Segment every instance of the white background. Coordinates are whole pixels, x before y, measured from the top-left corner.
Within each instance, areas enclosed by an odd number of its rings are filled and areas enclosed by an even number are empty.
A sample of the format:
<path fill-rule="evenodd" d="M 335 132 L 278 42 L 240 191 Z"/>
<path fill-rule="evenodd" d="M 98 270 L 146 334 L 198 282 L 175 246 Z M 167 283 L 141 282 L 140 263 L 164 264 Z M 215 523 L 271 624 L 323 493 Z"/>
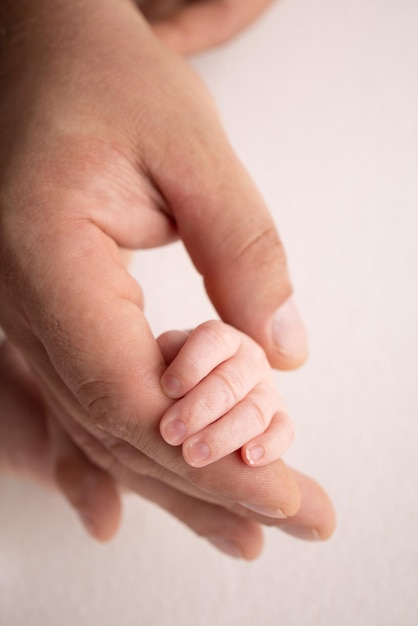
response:
<path fill-rule="evenodd" d="M 418 306 L 417 283 L 418 257 L 418 3 L 414 0 L 289 0 L 275 7 L 247 33 L 221 50 L 201 56 L 193 62 L 212 89 L 231 140 L 264 194 L 286 244 L 298 301 L 309 331 L 311 358 L 302 371 L 276 376 L 297 428 L 297 439 L 286 459 L 322 482 L 333 497 L 339 518 L 336 536 L 326 544 L 306 544 L 269 528 L 263 556 L 251 564 L 226 558 L 153 505 L 132 497 L 127 499 L 122 530 L 110 545 L 97 545 L 86 537 L 68 506 L 59 497 L 12 478 L 0 477 L 0 626 L 111 626 L 120 625 L 171 626 L 253 626 L 415 626 L 418 622 L 418 471 L 417 434 Z M 141 253 L 135 260 L 135 273 L 145 286 L 148 313 L 155 331 L 188 327 L 213 316 L 197 275 L 178 244 L 163 250 Z"/>

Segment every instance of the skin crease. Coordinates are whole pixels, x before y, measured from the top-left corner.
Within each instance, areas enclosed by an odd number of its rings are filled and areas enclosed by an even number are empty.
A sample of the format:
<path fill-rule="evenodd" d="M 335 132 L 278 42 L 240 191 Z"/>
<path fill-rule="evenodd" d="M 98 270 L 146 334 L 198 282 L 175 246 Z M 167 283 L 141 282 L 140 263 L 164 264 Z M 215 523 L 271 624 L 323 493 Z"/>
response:
<path fill-rule="evenodd" d="M 219 320 L 209 320 L 189 332 L 165 332 L 156 340 L 168 367 L 160 381 L 166 395 L 174 399 L 179 399 L 162 417 L 159 426 L 162 437 L 171 445 L 182 445 L 183 458 L 193 467 L 203 467 L 240 449 L 243 461 L 250 465 L 266 465 L 282 457 L 293 441 L 294 431 L 283 402 L 276 388 L 272 370 L 262 349 L 251 338 Z M 195 449 L 202 450 L 202 442 L 205 451 L 209 453 L 205 458 L 196 458 Z M 257 448 L 263 452 L 260 458 L 252 458 L 249 454 Z M 170 381 L 177 380 L 181 386 L 167 387 Z"/>
<path fill-rule="evenodd" d="M 107 539 L 115 532 L 121 510 L 117 482 L 160 504 L 219 547 L 233 544 L 245 558 L 254 558 L 262 548 L 259 522 L 291 527 L 296 536 L 314 530 L 323 539 L 332 532 L 334 518 L 328 498 L 316 484 L 287 469 L 281 461 L 259 470 L 258 478 L 233 455 L 203 471 L 189 470 L 179 451 L 163 444 L 158 432 L 158 419 L 170 403 L 158 384 L 166 365 L 142 311 L 142 292 L 124 268 L 123 249 L 158 246 L 180 236 L 205 280 L 207 290 L 222 318 L 253 336 L 266 350 L 273 366 L 290 367 L 302 362 L 304 354 L 293 360 L 273 349 L 266 321 L 291 293 L 281 246 L 265 205 L 227 143 L 206 89 L 187 65 L 155 40 L 136 8 L 127 2 L 71 3 L 39 1 L 35 8 L 23 0 L 2 5 L 6 33 L 0 67 L 0 118 L 3 131 L 0 152 L 0 322 L 33 371 L 32 389 L 36 387 L 39 446 L 49 447 L 52 467 L 48 480 L 56 483 L 80 514 L 88 530 L 99 539 Z M 281 511 L 294 517 L 285 521 L 258 516 L 237 503 Z M 100 503 L 81 496 L 87 475 L 100 486 Z M 231 287 L 244 272 L 248 279 L 247 293 Z M 26 455 L 28 471 L 36 476 L 34 447 Z M 240 236 L 228 237 L 239 206 Z M 25 414 L 19 404 L 13 411 L 29 417 L 30 403 L 25 403 Z M 20 371 L 15 387 L 29 383 Z M 208 239 L 208 226 L 216 220 L 217 230 Z M 11 410 L 6 408 L 0 415 L 5 421 Z M 140 416 L 137 407 L 138 395 L 142 399 Z"/>
<path fill-rule="evenodd" d="M 137 475 L 120 466 L 118 487 L 110 474 L 101 470 L 86 457 L 74 444 L 45 405 L 32 375 L 18 351 L 8 341 L 0 346 L 0 471 L 29 478 L 52 490 L 59 489 L 78 513 L 88 532 L 98 541 L 105 541 L 113 537 L 118 528 L 121 514 L 120 492 L 125 489 L 136 493 L 154 502 L 188 525 L 194 532 L 209 539 L 216 546 L 232 556 L 239 556 L 249 559 L 256 558 L 262 549 L 263 543 L 261 528 L 256 519 L 268 524 L 274 523 L 283 530 L 291 523 L 292 534 L 309 536 L 310 527 L 316 527 L 323 540 L 332 532 L 332 509 L 325 493 L 315 484 L 315 498 L 303 499 L 304 504 L 296 516 L 290 520 L 267 520 L 250 514 L 242 509 L 236 514 L 224 508 L 187 496 L 157 480 Z M 302 494 L 306 491 L 312 493 L 313 483 L 298 473 L 297 478 Z"/>

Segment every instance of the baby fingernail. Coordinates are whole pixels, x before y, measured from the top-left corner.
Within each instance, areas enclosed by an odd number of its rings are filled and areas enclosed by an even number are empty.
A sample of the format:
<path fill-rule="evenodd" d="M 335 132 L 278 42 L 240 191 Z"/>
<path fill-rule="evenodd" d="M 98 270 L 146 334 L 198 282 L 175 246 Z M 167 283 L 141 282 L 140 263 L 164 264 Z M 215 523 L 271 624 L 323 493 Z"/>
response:
<path fill-rule="evenodd" d="M 171 445 L 178 445 L 183 442 L 186 436 L 187 432 L 186 425 L 181 421 L 176 419 L 169 422 L 163 426 L 162 431 L 162 435 L 165 441 Z"/>
<path fill-rule="evenodd" d="M 264 516 L 279 519 L 284 519 L 287 517 L 279 508 L 267 507 L 262 505 L 258 505 L 246 503 L 239 503 L 244 507 L 249 510 Z"/>
<path fill-rule="evenodd" d="M 209 457 L 210 453 L 210 449 L 207 443 L 203 442 L 196 442 L 184 450 L 186 461 L 190 464 L 194 466 L 200 466 Z"/>
<path fill-rule="evenodd" d="M 292 296 L 274 313 L 272 320 L 272 330 L 273 340 L 279 352 L 295 361 L 299 362 L 305 359 L 307 355 L 307 341 L 306 332 L 300 315 Z"/>
<path fill-rule="evenodd" d="M 263 446 L 259 445 L 253 445 L 245 450 L 245 455 L 247 460 L 250 465 L 254 465 L 255 464 L 262 459 L 265 453 L 265 450 Z"/>
<path fill-rule="evenodd" d="M 170 374 L 162 377 L 161 383 L 164 393 L 170 397 L 175 398 L 179 396 L 181 391 L 181 384 L 178 378 Z"/>

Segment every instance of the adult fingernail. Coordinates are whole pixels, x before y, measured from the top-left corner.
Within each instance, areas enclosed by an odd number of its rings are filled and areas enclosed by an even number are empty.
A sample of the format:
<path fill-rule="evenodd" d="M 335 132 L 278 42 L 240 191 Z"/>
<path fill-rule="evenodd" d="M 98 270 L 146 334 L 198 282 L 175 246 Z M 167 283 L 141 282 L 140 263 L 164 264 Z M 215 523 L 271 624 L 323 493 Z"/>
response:
<path fill-rule="evenodd" d="M 209 542 L 213 544 L 217 548 L 223 552 L 235 558 L 244 558 L 243 552 L 239 545 L 233 541 L 221 536 L 208 536 L 207 538 Z"/>
<path fill-rule="evenodd" d="M 181 392 L 181 384 L 178 378 L 170 374 L 162 377 L 161 381 L 161 385 L 163 390 L 166 395 L 172 398 L 176 398 L 180 396 Z"/>
<path fill-rule="evenodd" d="M 251 511 L 259 514 L 264 516 L 279 519 L 284 519 L 287 517 L 280 508 L 267 507 L 265 506 L 246 503 L 240 503 L 243 507 Z"/>
<path fill-rule="evenodd" d="M 284 525 L 279 527 L 281 528 L 279 529 L 297 538 L 310 541 L 320 541 L 320 536 L 318 532 L 315 528 L 301 526 L 295 525 Z"/>
<path fill-rule="evenodd" d="M 274 313 L 272 320 L 272 331 L 273 341 L 278 352 L 295 361 L 300 362 L 306 358 L 307 354 L 307 341 L 306 332 L 300 314 L 292 296 Z"/>

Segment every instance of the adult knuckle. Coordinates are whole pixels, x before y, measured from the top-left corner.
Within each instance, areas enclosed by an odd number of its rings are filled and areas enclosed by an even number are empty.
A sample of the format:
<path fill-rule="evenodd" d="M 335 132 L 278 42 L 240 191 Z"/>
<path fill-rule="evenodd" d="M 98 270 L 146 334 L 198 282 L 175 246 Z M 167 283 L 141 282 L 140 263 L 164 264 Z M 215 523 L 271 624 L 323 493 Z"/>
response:
<path fill-rule="evenodd" d="M 78 397 L 92 423 L 98 430 L 97 436 L 102 446 L 109 454 L 111 459 L 118 462 L 127 467 L 135 466 L 135 470 L 142 474 L 146 473 L 144 466 L 143 452 L 152 456 L 153 439 L 150 433 L 146 433 L 145 427 L 134 407 L 130 405 L 129 401 L 122 398 L 122 394 L 116 385 L 97 380 L 92 382 L 85 383 L 79 388 Z"/>
<path fill-rule="evenodd" d="M 87 458 L 93 463 L 105 471 L 110 471 L 112 466 L 112 457 L 102 442 L 83 429 L 79 429 L 75 438 L 77 444 Z"/>
<path fill-rule="evenodd" d="M 86 411 L 93 423 L 98 429 L 106 432 L 118 437 L 122 438 L 126 437 L 128 428 L 124 410 L 121 404 L 118 391 L 115 386 L 107 381 L 102 381 L 97 379 L 85 382 L 80 385 L 76 394 L 81 404 Z"/>
<path fill-rule="evenodd" d="M 128 442 L 113 437 L 108 439 L 108 440 L 105 444 L 106 448 L 115 460 L 117 462 L 126 468 L 142 476 L 146 476 L 149 475 L 150 471 L 151 460 L 144 454 Z"/>
<path fill-rule="evenodd" d="M 276 266 L 278 265 L 282 268 L 286 268 L 287 265 L 285 252 L 278 233 L 273 223 L 252 233 L 237 249 L 235 253 L 235 260 L 241 260 L 246 257 L 248 258 L 259 267 L 268 266 L 273 262 Z"/>

